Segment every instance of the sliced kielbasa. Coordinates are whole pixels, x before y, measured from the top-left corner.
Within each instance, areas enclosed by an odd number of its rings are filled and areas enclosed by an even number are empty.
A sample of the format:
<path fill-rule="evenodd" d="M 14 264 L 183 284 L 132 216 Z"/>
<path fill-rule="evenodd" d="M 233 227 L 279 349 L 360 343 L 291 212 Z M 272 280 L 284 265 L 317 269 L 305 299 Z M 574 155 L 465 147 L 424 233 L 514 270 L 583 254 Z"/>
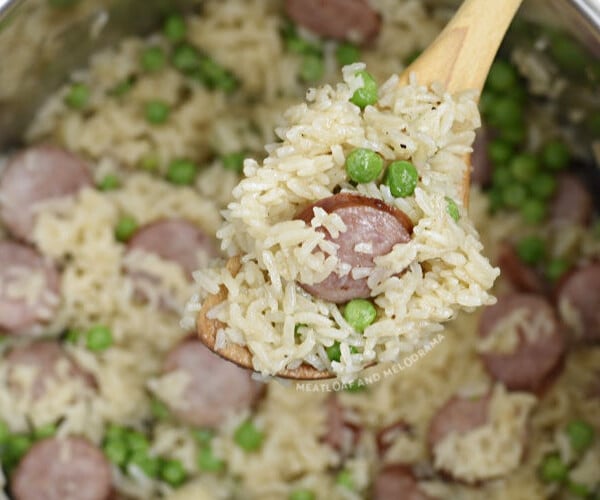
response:
<path fill-rule="evenodd" d="M 23 391 L 28 389 L 30 398 L 36 400 L 43 397 L 47 390 L 48 384 L 53 383 L 59 374 L 61 363 L 66 367 L 66 372 L 62 375 L 70 378 L 77 377 L 86 385 L 93 386 L 95 382 L 92 376 L 83 370 L 70 358 L 57 341 L 47 340 L 41 340 L 14 347 L 8 353 L 4 361 L 8 369 L 8 381 L 12 390 Z M 12 371 L 21 366 L 28 367 L 36 371 L 30 387 L 26 388 L 21 387 L 21 383 L 18 378 L 12 376 Z"/>
<path fill-rule="evenodd" d="M 600 263 L 594 262 L 577 269 L 570 273 L 561 283 L 558 290 L 557 301 L 559 313 L 562 319 L 571 330 L 575 339 L 591 342 L 600 342 Z"/>
<path fill-rule="evenodd" d="M 494 379 L 502 383 L 509 389 L 537 392 L 543 389 L 560 366 L 565 350 L 565 340 L 563 332 L 553 309 L 542 297 L 532 294 L 513 293 L 499 298 L 496 304 L 486 308 L 480 318 L 478 331 L 483 343 L 490 334 L 496 337 L 490 349 L 480 350 L 480 356 L 485 367 Z M 512 337 L 513 341 L 507 342 Z"/>
<path fill-rule="evenodd" d="M 373 488 L 373 500 L 427 500 L 431 498 L 421 489 L 417 480 L 410 467 L 403 464 L 389 464 L 381 469 L 375 478 Z"/>
<path fill-rule="evenodd" d="M 548 284 L 544 278 L 539 272 L 522 261 L 513 246 L 507 242 L 500 243 L 500 249 L 498 254 L 497 263 L 501 270 L 501 275 L 509 281 L 513 288 L 517 291 L 543 294 L 547 292 L 548 288 Z"/>
<path fill-rule="evenodd" d="M 474 399 L 454 396 L 447 401 L 438 411 L 432 419 L 429 426 L 427 437 L 428 448 L 433 451 L 436 445 L 443 441 L 450 433 L 454 432 L 460 434 L 465 434 L 486 424 L 488 419 L 488 415 L 491 396 L 489 395 Z"/>
<path fill-rule="evenodd" d="M 71 153 L 57 147 L 41 145 L 29 148 L 10 159 L 0 180 L 0 215 L 4 223 L 14 236 L 30 241 L 34 225 L 36 209 L 40 203 L 53 199 L 75 194 L 84 187 L 93 185 L 93 180 L 87 165 L 83 160 Z"/>
<path fill-rule="evenodd" d="M 570 174 L 563 174 L 558 177 L 557 190 L 550 204 L 550 217 L 552 221 L 569 224 L 586 225 L 590 222 L 593 212 L 593 198 L 582 182 L 576 175 Z"/>
<path fill-rule="evenodd" d="M 317 227 L 318 231 L 324 232 L 327 238 L 338 245 L 337 255 L 340 262 L 348 265 L 352 269 L 346 274 L 340 275 L 334 271 L 322 281 L 311 285 L 301 284 L 304 289 L 316 297 L 336 303 L 342 303 L 357 298 L 366 298 L 370 296 L 370 289 L 367 283 L 367 277 L 353 278 L 354 268 L 374 268 L 374 257 L 388 254 L 396 244 L 410 242 L 412 230 L 412 223 L 406 214 L 380 200 L 350 193 L 340 193 L 315 202 L 304 209 L 295 217 L 309 224 L 314 215 L 313 209 L 318 206 L 328 213 L 336 213 L 348 228 L 334 239 L 324 227 Z M 360 252 L 355 249 L 357 244 L 370 243 L 371 253 Z"/>
<path fill-rule="evenodd" d="M 376 442 L 378 451 L 380 455 L 384 455 L 398 437 L 403 434 L 409 433 L 411 429 L 410 425 L 403 420 L 399 420 L 379 430 L 376 435 Z"/>
<path fill-rule="evenodd" d="M 168 218 L 149 223 L 137 230 L 128 243 L 128 251 L 137 249 L 157 255 L 161 258 L 178 264 L 183 268 L 190 279 L 193 272 L 206 263 L 206 259 L 218 256 L 218 252 L 214 240 L 194 224 L 184 219 L 176 218 Z"/>
<path fill-rule="evenodd" d="M 493 170 L 493 166 L 488 155 L 489 131 L 483 127 L 477 130 L 474 143 L 473 144 L 473 151 L 471 155 L 471 181 L 472 183 L 485 188 L 491 182 Z"/>
<path fill-rule="evenodd" d="M 52 320 L 60 302 L 60 279 L 58 271 L 51 261 L 46 259 L 31 247 L 6 240 L 0 242 L 0 331 L 16 334 L 29 334 L 34 335 L 42 332 L 43 326 Z"/>
<path fill-rule="evenodd" d="M 323 37 L 341 40 L 347 40 L 359 43 L 368 43 L 376 38 L 381 28 L 381 15 L 370 6 L 368 0 L 286 0 L 285 5 L 286 14 L 297 24 Z"/>
<path fill-rule="evenodd" d="M 52 437 L 38 442 L 29 450 L 20 462 L 12 478 L 11 487 L 15 500 L 109 500 L 111 493 L 111 469 L 107 460 L 99 449 L 84 438 L 71 436 L 66 438 Z"/>
<path fill-rule="evenodd" d="M 251 372 L 243 369 L 213 353 L 201 341 L 194 339 L 186 339 L 174 348 L 167 356 L 163 365 L 163 371 L 167 373 L 175 371 L 183 372 L 188 378 L 178 403 L 172 407 L 172 411 L 184 422 L 192 425 L 203 426 L 216 426 L 221 423 L 227 414 L 245 409 L 253 405 L 263 392 L 263 384 L 255 381 L 251 378 Z"/>
<path fill-rule="evenodd" d="M 348 421 L 345 415 L 345 409 L 339 400 L 335 395 L 327 399 L 326 408 L 327 412 L 326 427 L 326 432 L 322 440 L 336 451 L 343 457 L 347 457 L 351 455 L 355 448 L 360 438 L 361 429 L 356 425 Z"/>

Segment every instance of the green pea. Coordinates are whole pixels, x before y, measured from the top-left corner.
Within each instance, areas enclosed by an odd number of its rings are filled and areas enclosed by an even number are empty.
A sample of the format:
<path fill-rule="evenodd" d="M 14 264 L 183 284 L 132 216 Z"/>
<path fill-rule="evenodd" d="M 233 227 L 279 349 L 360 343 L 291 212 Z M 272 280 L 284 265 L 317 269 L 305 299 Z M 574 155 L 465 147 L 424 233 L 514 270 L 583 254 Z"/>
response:
<path fill-rule="evenodd" d="M 545 144 L 541 153 L 544 166 L 551 170 L 560 170 L 565 168 L 569 164 L 570 158 L 570 152 L 566 144 L 559 140 L 554 140 Z"/>
<path fill-rule="evenodd" d="M 107 91 L 108 95 L 115 97 L 121 97 L 127 94 L 133 87 L 134 81 L 135 81 L 134 77 L 128 77 L 122 81 L 118 83 Z"/>
<path fill-rule="evenodd" d="M 506 165 L 513 156 L 513 148 L 512 144 L 500 139 L 495 139 L 489 142 L 488 149 L 488 156 L 494 165 L 499 166 Z"/>
<path fill-rule="evenodd" d="M 298 54 L 305 55 L 313 55 L 317 56 L 322 57 L 322 49 L 317 45 L 308 41 L 297 35 L 295 35 L 286 39 L 286 47 L 288 51 Z"/>
<path fill-rule="evenodd" d="M 526 127 L 524 122 L 519 122 L 507 127 L 500 129 L 499 137 L 503 140 L 515 145 L 521 145 L 524 141 L 526 137 L 527 132 Z"/>
<path fill-rule="evenodd" d="M 490 114 L 491 110 L 494 109 L 496 101 L 499 98 L 495 94 L 488 89 L 484 89 L 481 94 L 479 102 L 479 108 L 483 116 L 487 118 Z"/>
<path fill-rule="evenodd" d="M 221 66 L 207 55 L 200 58 L 198 70 L 195 73 L 195 77 L 207 87 L 219 89 L 229 93 L 233 91 L 237 88 L 237 81 L 233 75 L 227 70 Z"/>
<path fill-rule="evenodd" d="M 288 500 L 316 500 L 316 496 L 314 492 L 312 490 L 304 489 L 300 489 L 292 491 L 288 497 Z"/>
<path fill-rule="evenodd" d="M 170 162 L 166 175 L 166 179 L 173 184 L 178 185 L 191 185 L 194 183 L 197 173 L 197 165 L 192 161 L 185 159 L 178 159 Z"/>
<path fill-rule="evenodd" d="M 126 445 L 124 441 L 115 439 L 110 439 L 105 442 L 103 449 L 105 455 L 109 461 L 120 467 L 124 466 L 126 464 L 128 456 L 128 450 Z"/>
<path fill-rule="evenodd" d="M 149 443 L 147 437 L 143 433 L 133 430 L 129 430 L 125 435 L 125 441 L 127 446 L 130 451 L 135 452 L 146 452 L 149 448 Z"/>
<path fill-rule="evenodd" d="M 354 479 L 352 475 L 351 471 L 343 469 L 338 474 L 336 478 L 336 483 L 341 486 L 352 491 L 355 487 L 354 483 Z"/>
<path fill-rule="evenodd" d="M 373 323 L 377 314 L 375 306 L 373 305 L 371 301 L 364 299 L 354 299 L 349 301 L 344 308 L 343 315 L 345 319 L 357 332 L 362 333 L 366 327 Z"/>
<path fill-rule="evenodd" d="M 299 323 L 295 325 L 294 329 L 294 333 L 295 337 L 297 340 L 301 340 L 302 336 L 302 332 L 300 330 L 301 328 L 305 328 L 309 325 L 307 325 L 303 323 Z"/>
<path fill-rule="evenodd" d="M 145 115 L 146 119 L 149 123 L 157 125 L 162 124 L 166 122 L 170 114 L 170 110 L 169 106 L 166 102 L 159 100 L 148 101 L 145 105 Z"/>
<path fill-rule="evenodd" d="M 238 173 L 242 173 L 244 160 L 246 155 L 242 152 L 233 152 L 221 156 L 221 162 L 224 168 L 228 170 L 232 170 Z"/>
<path fill-rule="evenodd" d="M 447 203 L 447 211 L 450 216 L 453 220 L 457 222 L 460 218 L 460 211 L 455 201 L 449 197 L 445 197 L 445 199 Z"/>
<path fill-rule="evenodd" d="M 527 236 L 518 241 L 516 248 L 517 253 L 519 257 L 524 263 L 532 265 L 536 264 L 544 258 L 546 251 L 546 244 L 540 237 L 534 236 Z"/>
<path fill-rule="evenodd" d="M 559 66 L 564 70 L 572 74 L 579 74 L 583 73 L 589 59 L 582 47 L 567 35 L 562 34 L 555 34 L 551 37 L 550 48 L 550 53 Z"/>
<path fill-rule="evenodd" d="M 378 87 L 376 82 L 372 75 L 364 70 L 362 70 L 355 73 L 363 79 L 363 86 L 355 90 L 355 91 L 349 101 L 363 109 L 368 105 L 372 105 L 376 103 L 378 98 Z"/>
<path fill-rule="evenodd" d="M 186 479 L 187 475 L 185 470 L 183 466 L 179 460 L 172 459 L 168 459 L 163 462 L 160 471 L 160 475 L 161 479 L 173 487 L 177 487 L 181 485 Z"/>
<path fill-rule="evenodd" d="M 532 153 L 522 153 L 515 156 L 510 163 L 511 172 L 514 178 L 520 181 L 525 182 L 532 179 L 539 167 L 539 161 Z"/>
<path fill-rule="evenodd" d="M 544 482 L 562 482 L 567 478 L 568 470 L 567 466 L 562 461 L 558 454 L 553 453 L 545 456 L 541 464 L 539 471 L 541 478 Z"/>
<path fill-rule="evenodd" d="M 554 175 L 545 172 L 538 172 L 530 182 L 528 186 L 533 196 L 541 200 L 547 200 L 555 193 L 557 186 L 557 181 Z"/>
<path fill-rule="evenodd" d="M 327 355 L 329 360 L 339 362 L 341 358 L 341 354 L 340 343 L 336 341 L 330 346 L 325 348 Z"/>
<path fill-rule="evenodd" d="M 395 197 L 406 197 L 413 194 L 419 179 L 419 175 L 415 166 L 410 162 L 402 160 L 393 162 L 387 168 L 384 182 L 390 189 L 391 194 Z"/>
<path fill-rule="evenodd" d="M 317 55 L 309 54 L 303 57 L 300 69 L 300 76 L 303 81 L 310 83 L 319 81 L 323 77 L 325 70 L 324 63 L 321 57 Z"/>
<path fill-rule="evenodd" d="M 547 212 L 547 208 L 546 204 L 542 201 L 534 198 L 535 199 L 528 199 L 524 201 L 520 208 L 521 214 L 525 223 L 534 225 L 541 223 L 545 219 Z"/>
<path fill-rule="evenodd" d="M 508 167 L 495 167 L 493 171 L 492 178 L 492 182 L 494 186 L 498 187 L 503 188 L 514 182 L 514 180 L 511 171 Z"/>
<path fill-rule="evenodd" d="M 101 325 L 95 325 L 88 330 L 86 334 L 86 346 L 90 351 L 97 352 L 103 351 L 109 348 L 113 343 L 112 332 L 108 327 Z"/>
<path fill-rule="evenodd" d="M 499 128 L 508 129 L 523 121 L 523 116 L 521 106 L 519 102 L 509 97 L 499 97 L 493 104 L 489 111 L 489 119 L 491 124 Z"/>
<path fill-rule="evenodd" d="M 34 440 L 39 440 L 50 437 L 54 436 L 56 433 L 56 424 L 46 424 L 35 429 L 33 433 Z"/>
<path fill-rule="evenodd" d="M 175 48 L 173 52 L 172 59 L 173 66 L 180 71 L 186 74 L 189 74 L 198 68 L 200 63 L 200 56 L 197 50 L 192 46 L 188 44 L 182 44 Z"/>
<path fill-rule="evenodd" d="M 422 51 L 423 50 L 417 49 L 416 49 L 406 56 L 403 62 L 405 66 L 407 66 L 411 64 L 421 55 Z"/>
<path fill-rule="evenodd" d="M 383 168 L 384 163 L 382 157 L 373 150 L 364 148 L 357 148 L 347 155 L 345 166 L 348 177 L 353 181 L 359 183 L 367 183 L 376 179 L 380 174 Z"/>
<path fill-rule="evenodd" d="M 167 405 L 157 399 L 152 399 L 150 406 L 150 410 L 154 418 L 158 420 L 167 420 L 170 416 L 170 412 Z"/>
<path fill-rule="evenodd" d="M 138 227 L 138 223 L 133 217 L 129 216 L 122 216 L 117 223 L 115 230 L 115 237 L 118 241 L 123 242 L 127 242 L 135 232 Z"/>
<path fill-rule="evenodd" d="M 192 434 L 196 440 L 199 444 L 204 446 L 205 445 L 209 445 L 215 434 L 214 430 L 207 428 L 202 428 L 198 429 L 193 429 Z"/>
<path fill-rule="evenodd" d="M 527 199 L 527 192 L 525 187 L 521 184 L 512 183 L 506 186 L 503 190 L 503 200 L 505 205 L 512 208 L 520 208 Z"/>
<path fill-rule="evenodd" d="M 594 430 L 592 426 L 583 420 L 574 420 L 569 422 L 567 426 L 566 431 L 573 449 L 578 452 L 583 452 L 591 445 L 594 439 Z"/>
<path fill-rule="evenodd" d="M 503 192 L 501 187 L 494 184 L 488 193 L 489 205 L 489 210 L 493 213 L 504 207 Z"/>
<path fill-rule="evenodd" d="M 509 62 L 499 59 L 497 59 L 492 65 L 488 74 L 486 84 L 493 90 L 497 92 L 505 92 L 507 91 L 517 84 L 518 80 L 517 72 Z"/>
<path fill-rule="evenodd" d="M 261 446 L 264 439 L 264 433 L 257 429 L 253 423 L 249 420 L 242 423 L 236 430 L 234 434 L 234 440 L 236 444 L 246 451 L 249 452 L 258 450 Z"/>
<path fill-rule="evenodd" d="M 134 465 L 140 468 L 148 478 L 155 478 L 158 476 L 161 466 L 159 458 L 151 456 L 144 450 L 135 450 L 131 455 L 128 461 L 128 464 Z"/>
<path fill-rule="evenodd" d="M 126 428 L 114 424 L 110 424 L 106 431 L 105 436 L 105 440 L 114 440 L 121 441 L 125 442 L 125 439 L 128 432 Z"/>
<path fill-rule="evenodd" d="M 5 421 L 1 420 L 0 421 L 0 447 L 6 442 L 10 435 L 10 430 L 7 423 Z"/>
<path fill-rule="evenodd" d="M 184 39 L 186 35 L 186 26 L 185 21 L 182 15 L 178 14 L 172 14 L 166 18 L 163 28 L 163 31 L 165 35 L 170 41 L 174 42 L 178 42 Z"/>
<path fill-rule="evenodd" d="M 32 444 L 32 440 L 30 436 L 23 434 L 13 434 L 8 436 L 4 443 L 2 450 L 2 464 L 7 468 L 11 468 L 18 463 L 23 456 L 27 453 Z"/>
<path fill-rule="evenodd" d="M 345 43 L 340 43 L 336 50 L 336 58 L 339 65 L 343 66 L 351 64 L 359 61 L 361 56 L 360 51 L 356 45 L 347 42 Z"/>
<path fill-rule="evenodd" d="M 81 337 L 82 333 L 80 330 L 73 329 L 69 329 L 65 334 L 64 340 L 69 343 L 73 344 L 77 344 L 79 341 Z"/>
<path fill-rule="evenodd" d="M 144 49 L 141 55 L 141 61 L 142 67 L 145 71 L 152 72 L 158 71 L 164 67 L 166 59 L 165 55 L 163 51 L 160 47 L 155 46 Z"/>
<path fill-rule="evenodd" d="M 209 445 L 205 445 L 200 449 L 197 460 L 198 467 L 201 471 L 210 472 L 219 472 L 225 469 L 225 462 L 220 458 L 214 455 L 212 449 Z"/>
<path fill-rule="evenodd" d="M 588 498 L 590 494 L 590 489 L 586 485 L 580 484 L 571 481 L 567 481 L 567 487 L 568 491 L 577 497 L 582 498 Z"/>
<path fill-rule="evenodd" d="M 557 281 L 569 270 L 570 266 L 569 262 L 567 260 L 560 258 L 555 258 L 550 261 L 547 265 L 545 274 L 547 278 L 551 281 L 555 282 Z"/>
<path fill-rule="evenodd" d="M 98 184 L 98 188 L 102 191 L 108 191 L 116 189 L 120 186 L 120 182 L 118 177 L 114 174 L 108 174 L 102 178 Z"/>
<path fill-rule="evenodd" d="M 66 105 L 73 109 L 80 110 L 84 108 L 87 104 L 89 99 L 90 93 L 89 89 L 86 84 L 81 83 L 73 84 L 65 96 L 64 101 Z"/>

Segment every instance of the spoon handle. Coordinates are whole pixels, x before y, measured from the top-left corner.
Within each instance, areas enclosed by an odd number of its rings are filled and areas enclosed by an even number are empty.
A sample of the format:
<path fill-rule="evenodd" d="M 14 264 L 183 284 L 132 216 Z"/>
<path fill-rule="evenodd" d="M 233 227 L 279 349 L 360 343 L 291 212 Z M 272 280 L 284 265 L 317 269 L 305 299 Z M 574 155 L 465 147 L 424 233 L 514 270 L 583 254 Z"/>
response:
<path fill-rule="evenodd" d="M 401 79 L 405 84 L 411 71 L 415 73 L 419 83 L 427 84 L 437 81 L 443 83 L 448 91 L 455 92 L 470 89 L 482 89 L 491 65 L 508 28 L 522 0 L 465 0 L 455 15 L 434 41 L 404 72 Z"/>

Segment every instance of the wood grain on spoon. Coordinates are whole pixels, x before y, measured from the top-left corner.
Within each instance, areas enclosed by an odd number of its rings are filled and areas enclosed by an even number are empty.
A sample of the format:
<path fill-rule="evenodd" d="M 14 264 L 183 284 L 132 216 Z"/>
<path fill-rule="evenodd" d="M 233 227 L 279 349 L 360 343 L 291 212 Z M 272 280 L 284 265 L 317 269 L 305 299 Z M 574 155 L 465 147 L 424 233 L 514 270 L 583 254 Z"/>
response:
<path fill-rule="evenodd" d="M 419 83 L 428 85 L 434 82 L 441 82 L 449 92 L 453 93 L 468 89 L 481 90 L 498 49 L 511 21 L 523 0 L 504 0 L 500 1 L 480 0 L 465 0 L 450 22 L 434 41 L 404 72 L 400 77 L 401 84 L 408 83 L 409 73 L 415 73 Z M 216 305 L 225 300 L 227 292 L 222 286 L 218 294 L 208 296 L 197 316 L 197 327 L 199 338 L 208 347 L 221 356 L 243 367 L 252 369 L 252 354 L 246 347 L 231 343 L 220 349 L 215 348 L 217 332 L 224 325 L 218 321 L 207 317 L 208 312 Z M 318 370 L 306 364 L 292 370 L 283 370 L 276 375 L 287 378 L 310 380 L 333 378 L 334 374 Z M 470 168 L 466 168 L 462 185 L 463 203 L 467 204 L 469 192 Z M 234 257 L 229 259 L 226 265 L 232 275 L 236 275 L 241 266 L 240 257 Z"/>

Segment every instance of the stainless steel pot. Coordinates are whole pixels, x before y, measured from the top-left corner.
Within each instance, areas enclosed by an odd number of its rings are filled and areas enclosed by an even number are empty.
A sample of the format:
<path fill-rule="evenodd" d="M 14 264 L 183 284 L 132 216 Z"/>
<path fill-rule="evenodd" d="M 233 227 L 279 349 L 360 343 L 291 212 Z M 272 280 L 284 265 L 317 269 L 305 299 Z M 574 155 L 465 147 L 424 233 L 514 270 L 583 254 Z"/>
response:
<path fill-rule="evenodd" d="M 83 65 L 91 52 L 109 44 L 125 34 L 142 34 L 150 31 L 167 10 L 191 8 L 202 0 L 0 0 L 0 148 L 17 142 L 25 126 L 31 118 L 34 111 L 48 94 L 57 88 L 70 71 Z M 522 16 L 541 19 L 547 22 L 563 24 L 600 57 L 600 0 L 530 0 L 525 3 Z M 457 4 L 456 0 L 445 0 L 450 4 Z"/>

